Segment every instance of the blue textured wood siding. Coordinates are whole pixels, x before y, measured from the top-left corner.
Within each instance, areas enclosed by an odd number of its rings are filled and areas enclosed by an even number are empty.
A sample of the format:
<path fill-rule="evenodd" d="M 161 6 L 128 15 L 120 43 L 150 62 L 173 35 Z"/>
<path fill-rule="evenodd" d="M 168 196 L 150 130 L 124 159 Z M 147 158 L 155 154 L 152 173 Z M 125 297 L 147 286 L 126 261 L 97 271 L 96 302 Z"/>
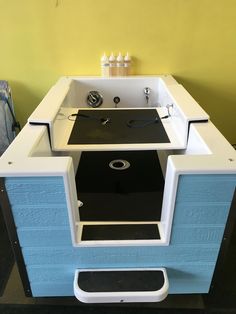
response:
<path fill-rule="evenodd" d="M 183 175 L 179 178 L 170 245 L 166 247 L 153 246 L 149 247 L 75 248 L 72 246 L 63 179 L 62 177 L 36 177 L 6 178 L 6 188 L 12 208 L 16 226 L 26 265 L 32 290 L 34 296 L 68 296 L 73 295 L 73 276 L 76 268 L 138 267 L 166 267 L 170 283 L 170 293 L 203 293 L 208 292 L 228 214 L 236 183 L 236 175 Z"/>

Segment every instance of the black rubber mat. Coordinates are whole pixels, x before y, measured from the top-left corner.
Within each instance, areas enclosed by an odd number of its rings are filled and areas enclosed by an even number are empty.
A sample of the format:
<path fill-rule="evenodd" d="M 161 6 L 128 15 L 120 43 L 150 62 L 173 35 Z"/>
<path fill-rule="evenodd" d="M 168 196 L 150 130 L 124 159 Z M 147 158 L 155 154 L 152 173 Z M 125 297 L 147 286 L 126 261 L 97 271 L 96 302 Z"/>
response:
<path fill-rule="evenodd" d="M 164 186 L 164 181 L 158 157 L 156 151 L 119 151 L 115 152 L 83 152 L 80 161 L 76 177 L 78 199 L 84 203 L 80 210 L 80 219 L 83 221 L 156 221 L 160 220 Z M 125 160 L 130 163 L 130 167 L 124 170 L 115 170 L 109 167 L 110 162 L 117 159 Z"/>
<path fill-rule="evenodd" d="M 78 285 L 83 291 L 90 292 L 108 292 L 141 291 L 154 291 L 158 290 L 162 288 L 164 283 L 164 276 L 162 271 L 153 270 L 137 271 L 139 270 L 131 271 L 133 270 L 126 271 L 90 271 L 80 272 L 78 278 Z"/>
<path fill-rule="evenodd" d="M 106 144 L 139 143 L 169 143 L 170 141 L 166 133 L 161 120 L 156 110 L 154 109 L 119 110 L 112 109 L 114 110 L 79 110 L 68 143 L 69 145 L 82 144 Z"/>
<path fill-rule="evenodd" d="M 160 236 L 157 224 L 120 224 L 116 225 L 83 225 L 82 238 L 83 241 L 98 240 L 153 240 L 160 239 Z"/>

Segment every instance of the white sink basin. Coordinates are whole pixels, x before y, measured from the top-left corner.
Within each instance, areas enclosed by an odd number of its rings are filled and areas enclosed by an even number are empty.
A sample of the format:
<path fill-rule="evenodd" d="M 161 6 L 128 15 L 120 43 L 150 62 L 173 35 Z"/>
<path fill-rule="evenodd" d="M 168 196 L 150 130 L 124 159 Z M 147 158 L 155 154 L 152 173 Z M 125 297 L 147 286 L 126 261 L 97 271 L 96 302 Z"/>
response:
<path fill-rule="evenodd" d="M 189 121 L 197 121 L 208 120 L 208 116 L 185 89 L 179 84 L 175 80 L 171 75 L 164 76 L 138 76 L 109 78 L 95 77 L 62 77 L 51 89 L 33 113 L 28 120 L 30 124 L 44 124 L 48 126 L 50 131 L 50 136 L 53 150 L 58 151 L 98 150 L 155 149 L 163 150 L 166 149 L 181 149 L 186 147 Z M 137 138 L 134 143 L 129 144 L 125 143 L 116 144 L 112 143 L 95 145 L 90 143 L 81 145 L 69 145 L 68 142 L 78 110 L 104 110 L 109 109 L 119 110 L 123 109 L 134 110 L 142 108 L 156 110 L 160 118 L 169 139 L 169 143 L 139 143 Z M 98 108 L 91 108 L 86 101 L 90 91 L 97 91 L 102 96 L 103 102 Z M 148 101 L 143 89 L 148 87 L 150 91 Z M 119 98 L 119 104 L 115 103 L 114 98 Z M 166 106 L 172 106 L 169 111 Z M 69 118 L 73 116 L 74 120 Z"/>
<path fill-rule="evenodd" d="M 62 104 L 62 107 L 69 107 L 88 108 L 87 97 L 90 91 L 98 91 L 102 95 L 103 99 L 102 108 L 111 108 L 116 107 L 114 100 L 115 97 L 119 97 L 120 101 L 117 106 L 119 108 L 149 107 L 154 107 L 158 105 L 160 100 L 160 96 L 164 87 L 163 79 L 170 82 L 168 83 L 176 84 L 176 81 L 168 76 L 165 77 L 137 77 L 115 78 L 72 78 L 69 90 Z M 147 100 L 144 90 L 147 86 L 150 90 L 149 99 L 147 103 Z"/>

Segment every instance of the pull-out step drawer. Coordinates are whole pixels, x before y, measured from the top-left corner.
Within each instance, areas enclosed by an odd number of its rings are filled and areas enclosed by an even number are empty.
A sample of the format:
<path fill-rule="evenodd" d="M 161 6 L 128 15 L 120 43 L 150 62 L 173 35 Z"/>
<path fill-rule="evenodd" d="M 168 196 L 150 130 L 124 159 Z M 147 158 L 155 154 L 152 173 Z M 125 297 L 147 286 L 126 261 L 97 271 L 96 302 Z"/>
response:
<path fill-rule="evenodd" d="M 137 269 L 138 268 L 133 269 L 77 269 L 75 273 L 74 282 L 74 294 L 79 301 L 87 303 L 110 303 L 133 302 L 159 302 L 165 299 L 168 293 L 169 284 L 165 268 Z"/>

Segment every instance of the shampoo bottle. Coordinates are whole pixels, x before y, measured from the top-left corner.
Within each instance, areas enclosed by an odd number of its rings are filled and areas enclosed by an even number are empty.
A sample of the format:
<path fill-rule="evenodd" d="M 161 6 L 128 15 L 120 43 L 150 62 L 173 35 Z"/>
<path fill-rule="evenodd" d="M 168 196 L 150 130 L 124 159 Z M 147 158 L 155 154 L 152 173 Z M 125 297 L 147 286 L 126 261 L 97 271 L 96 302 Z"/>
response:
<path fill-rule="evenodd" d="M 128 52 L 127 53 L 124 58 L 124 75 L 130 75 L 131 73 L 131 58 Z"/>
<path fill-rule="evenodd" d="M 116 59 L 113 53 L 112 52 L 109 58 L 109 76 L 116 76 Z"/>
<path fill-rule="evenodd" d="M 101 59 L 101 76 L 104 77 L 108 77 L 109 75 L 109 62 L 108 58 L 105 53 L 104 53 Z"/>
<path fill-rule="evenodd" d="M 116 62 L 117 70 L 117 76 L 122 76 L 126 75 L 124 73 L 124 60 L 122 55 L 119 51 L 119 53 L 116 60 L 117 64 Z"/>

